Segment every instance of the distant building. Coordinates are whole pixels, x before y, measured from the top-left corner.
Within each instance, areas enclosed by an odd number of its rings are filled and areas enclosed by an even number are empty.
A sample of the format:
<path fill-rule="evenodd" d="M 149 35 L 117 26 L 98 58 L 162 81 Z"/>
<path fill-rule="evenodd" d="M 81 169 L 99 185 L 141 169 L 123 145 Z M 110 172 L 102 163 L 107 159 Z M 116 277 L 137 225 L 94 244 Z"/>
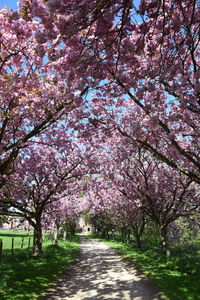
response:
<path fill-rule="evenodd" d="M 84 232 L 82 233 L 87 233 L 92 232 L 92 228 L 93 229 L 91 224 L 90 223 L 85 221 L 85 217 L 82 215 L 81 215 L 78 221 L 77 227 L 79 231 Z"/>
<path fill-rule="evenodd" d="M 2 229 L 11 230 L 18 230 L 29 231 L 33 229 L 32 227 L 27 220 L 22 217 L 15 216 L 17 217 L 8 217 L 8 220 L 4 222 L 2 222 L 1 227 Z"/>

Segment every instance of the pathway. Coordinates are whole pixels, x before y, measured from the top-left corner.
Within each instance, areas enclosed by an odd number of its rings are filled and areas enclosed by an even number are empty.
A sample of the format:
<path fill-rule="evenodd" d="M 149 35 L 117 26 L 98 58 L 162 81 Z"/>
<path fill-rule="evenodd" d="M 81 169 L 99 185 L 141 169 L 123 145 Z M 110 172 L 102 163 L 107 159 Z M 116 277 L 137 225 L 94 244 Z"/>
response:
<path fill-rule="evenodd" d="M 106 299 L 123 300 L 156 300 L 160 299 L 147 279 L 134 268 L 127 263 L 109 247 L 102 243 L 83 235 L 81 238 L 81 249 L 80 254 L 75 264 L 57 282 L 57 283 L 49 288 L 46 294 L 40 300 L 57 300 L 61 299 L 82 300 L 102 300 Z"/>

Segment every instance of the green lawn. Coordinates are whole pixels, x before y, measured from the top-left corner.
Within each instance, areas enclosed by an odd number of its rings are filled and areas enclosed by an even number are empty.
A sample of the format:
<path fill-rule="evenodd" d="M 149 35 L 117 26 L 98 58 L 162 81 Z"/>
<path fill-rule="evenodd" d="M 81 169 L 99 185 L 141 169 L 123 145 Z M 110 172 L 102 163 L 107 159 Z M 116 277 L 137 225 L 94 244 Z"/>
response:
<path fill-rule="evenodd" d="M 161 295 L 166 296 L 166 299 L 175 300 L 200 300 L 200 252 L 197 248 L 191 246 L 184 250 L 177 248 L 172 249 L 172 255 L 169 259 L 160 254 L 158 249 L 151 249 L 139 250 L 135 247 L 126 245 L 124 243 L 104 240 L 100 239 L 103 241 L 115 250 L 131 263 L 138 267 L 143 273 L 145 273 L 158 289 L 161 293 Z"/>
<path fill-rule="evenodd" d="M 65 242 L 59 241 L 59 247 L 55 247 L 52 245 L 52 241 L 45 241 L 43 244 L 43 255 L 39 258 L 31 257 L 31 250 L 25 249 L 21 251 L 21 238 L 23 234 L 14 233 L 19 239 L 19 244 L 16 240 L 16 246 L 19 245 L 19 249 L 15 249 L 14 256 L 11 255 L 10 244 L 11 234 L 5 236 L 5 231 L 3 234 L 4 243 L 8 249 L 4 248 L 0 277 L 0 300 L 15 300 L 19 299 L 23 300 L 36 299 L 44 291 L 46 287 L 57 279 L 70 265 L 74 260 L 79 249 L 79 236 Z M 0 238 L 2 238 L 2 234 L 0 234 Z"/>
<path fill-rule="evenodd" d="M 30 246 L 34 245 L 33 244 L 33 234 L 32 232 L 28 232 L 24 233 L 19 231 L 2 231 L 4 232 L 0 232 L 0 239 L 2 239 L 3 243 L 3 252 L 8 253 L 8 251 L 9 249 L 11 253 L 12 239 L 13 237 L 14 239 L 14 249 L 21 249 L 22 239 L 23 237 L 23 249 L 24 249 L 28 248 L 29 242 L 29 237 L 30 239 Z"/>

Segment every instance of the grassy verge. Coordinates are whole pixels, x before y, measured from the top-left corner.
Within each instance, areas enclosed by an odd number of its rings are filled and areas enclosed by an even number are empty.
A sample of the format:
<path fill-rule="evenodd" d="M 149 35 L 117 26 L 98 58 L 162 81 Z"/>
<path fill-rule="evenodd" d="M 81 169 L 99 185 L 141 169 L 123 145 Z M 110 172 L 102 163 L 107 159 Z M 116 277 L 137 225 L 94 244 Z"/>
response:
<path fill-rule="evenodd" d="M 152 282 L 158 289 L 162 296 L 166 296 L 166 299 L 175 300 L 200 300 L 200 251 L 191 250 L 191 248 L 185 249 L 184 251 L 177 248 L 172 249 L 173 251 L 171 258 L 167 258 L 159 253 L 158 249 L 151 249 L 139 250 L 133 246 L 127 245 L 121 242 L 108 241 L 103 239 L 99 239 L 108 245 L 113 248 L 123 257 L 140 269 L 143 273 L 147 275 Z"/>
<path fill-rule="evenodd" d="M 37 299 L 45 289 L 49 285 L 55 281 L 70 265 L 74 260 L 79 249 L 79 237 L 77 236 L 74 238 L 65 242 L 59 242 L 59 247 L 54 247 L 51 241 L 44 242 L 43 247 L 44 254 L 39 258 L 35 258 L 31 256 L 31 249 L 22 250 L 16 248 L 15 253 L 12 257 L 9 249 L 3 251 L 3 260 L 0 272 L 0 300 L 17 300 L 24 299 L 29 300 Z"/>
<path fill-rule="evenodd" d="M 8 253 L 9 249 L 11 254 L 12 240 L 13 238 L 14 240 L 14 250 L 17 249 L 21 249 L 22 241 L 22 237 L 23 239 L 23 247 L 24 249 L 28 248 L 29 242 L 29 237 L 30 239 L 30 246 L 32 246 L 33 242 L 33 232 L 28 232 L 12 231 L 3 231 L 5 232 L 0 232 L 0 239 L 2 239 L 3 243 L 3 252 L 4 252 Z"/>

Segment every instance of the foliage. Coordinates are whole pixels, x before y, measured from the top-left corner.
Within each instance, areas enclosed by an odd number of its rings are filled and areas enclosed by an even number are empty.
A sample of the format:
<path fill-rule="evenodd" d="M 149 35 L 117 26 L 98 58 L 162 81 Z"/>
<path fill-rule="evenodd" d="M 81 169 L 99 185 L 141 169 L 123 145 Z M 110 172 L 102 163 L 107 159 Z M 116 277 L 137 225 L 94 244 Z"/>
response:
<path fill-rule="evenodd" d="M 1 100 L 0 117 L 0 139 L 1 143 L 0 152 L 1 159 L 0 170 L 0 186 L 3 186 L 7 181 L 9 175 L 13 173 L 15 169 L 14 162 L 18 160 L 18 156 L 23 148 L 36 142 L 38 136 L 48 130 L 48 134 L 52 136 L 60 127 L 57 122 L 59 120 L 65 120 L 65 115 L 74 109 L 78 107 L 78 103 L 73 100 L 74 96 L 69 90 L 69 86 L 66 90 L 67 83 L 66 80 L 57 75 L 53 65 L 47 60 L 43 60 L 43 56 L 38 53 L 38 48 L 36 44 L 35 35 L 36 30 L 41 31 L 41 24 L 37 21 L 26 20 L 22 19 L 17 11 L 12 11 L 5 7 L 0 12 L 0 21 L 2 32 L 0 39 L 1 52 L 0 61 L 0 80 L 1 84 L 0 95 Z"/>
<path fill-rule="evenodd" d="M 55 64 L 60 72 L 66 72 L 70 87 L 75 84 L 78 91 L 88 88 L 93 90 L 91 102 L 92 113 L 88 110 L 82 117 L 87 118 L 93 130 L 108 127 L 111 135 L 115 129 L 128 138 L 130 142 L 135 141 L 148 149 L 158 158 L 196 182 L 200 184 L 199 169 L 199 78 L 200 74 L 199 55 L 200 51 L 199 42 L 199 20 L 200 10 L 199 1 L 193 0 L 167 0 L 163 1 L 153 0 L 142 0 L 138 2 L 131 0 L 125 1 L 121 0 L 107 1 L 94 0 L 90 1 L 84 0 L 80 2 L 69 0 L 61 1 L 57 0 L 51 1 L 36 0 L 32 1 L 20 0 L 20 15 L 22 19 L 28 20 L 38 17 L 41 21 L 41 29 L 36 29 L 35 38 L 38 46 L 42 47 L 51 62 Z M 89 131 L 86 136 L 90 136 Z M 98 139 L 98 133 L 95 138 Z"/>

